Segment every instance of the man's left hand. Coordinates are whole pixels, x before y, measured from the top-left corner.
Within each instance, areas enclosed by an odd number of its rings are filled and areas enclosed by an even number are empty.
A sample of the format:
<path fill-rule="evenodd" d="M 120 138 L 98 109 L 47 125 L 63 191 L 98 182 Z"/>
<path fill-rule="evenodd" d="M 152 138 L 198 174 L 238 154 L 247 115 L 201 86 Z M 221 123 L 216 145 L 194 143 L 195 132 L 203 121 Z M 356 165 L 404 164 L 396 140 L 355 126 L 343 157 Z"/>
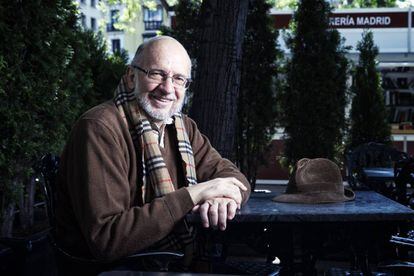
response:
<path fill-rule="evenodd" d="M 236 213 L 238 206 L 235 200 L 228 198 L 213 198 L 206 201 L 200 205 L 195 206 L 192 211 L 194 212 L 198 211 L 200 214 L 203 227 L 216 227 L 218 226 L 220 230 L 225 231 L 227 224 L 227 220 L 232 220 Z"/>

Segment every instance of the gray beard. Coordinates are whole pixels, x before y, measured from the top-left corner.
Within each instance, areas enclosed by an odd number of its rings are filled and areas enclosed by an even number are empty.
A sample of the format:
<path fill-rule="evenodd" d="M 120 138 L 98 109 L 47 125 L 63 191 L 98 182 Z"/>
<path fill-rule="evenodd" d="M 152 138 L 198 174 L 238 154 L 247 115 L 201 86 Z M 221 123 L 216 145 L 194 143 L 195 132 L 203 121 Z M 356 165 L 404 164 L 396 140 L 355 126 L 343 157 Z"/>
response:
<path fill-rule="evenodd" d="M 150 102 L 149 99 L 139 92 L 138 87 L 136 87 L 135 89 L 135 93 L 139 105 L 151 118 L 152 119 L 156 121 L 161 121 L 165 122 L 172 117 L 172 115 L 178 112 L 181 112 L 183 105 L 184 101 L 183 101 L 179 104 L 174 103 L 169 111 L 163 112 L 156 110 L 152 107 Z"/>

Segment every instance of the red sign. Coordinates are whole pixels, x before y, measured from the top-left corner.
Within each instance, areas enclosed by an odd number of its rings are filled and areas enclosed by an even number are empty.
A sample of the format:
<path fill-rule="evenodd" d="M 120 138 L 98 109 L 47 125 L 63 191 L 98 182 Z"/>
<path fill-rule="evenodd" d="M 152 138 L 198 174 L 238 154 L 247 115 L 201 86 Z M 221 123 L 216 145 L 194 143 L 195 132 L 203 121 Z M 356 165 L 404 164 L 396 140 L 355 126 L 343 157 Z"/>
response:
<path fill-rule="evenodd" d="M 330 27 L 335 28 L 408 28 L 408 12 L 374 12 L 370 13 L 366 13 L 332 13 L 329 18 L 329 23 Z M 276 29 L 287 28 L 291 19 L 292 19 L 292 14 L 273 14 Z"/>

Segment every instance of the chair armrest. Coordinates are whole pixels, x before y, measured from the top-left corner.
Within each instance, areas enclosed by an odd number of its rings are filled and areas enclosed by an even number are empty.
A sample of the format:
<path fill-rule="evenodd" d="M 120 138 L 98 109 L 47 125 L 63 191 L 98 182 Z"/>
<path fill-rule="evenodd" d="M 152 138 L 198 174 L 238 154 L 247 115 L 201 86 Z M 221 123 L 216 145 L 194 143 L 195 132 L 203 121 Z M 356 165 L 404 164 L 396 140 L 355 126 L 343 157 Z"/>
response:
<path fill-rule="evenodd" d="M 128 262 L 136 260 L 144 259 L 149 258 L 147 259 L 152 259 L 155 264 L 156 262 L 157 269 L 155 270 L 163 271 L 165 272 L 169 270 L 169 265 L 171 261 L 177 260 L 183 257 L 184 255 L 183 253 L 168 251 L 149 251 L 145 252 L 142 252 L 131 255 L 128 256 L 122 259 L 121 262 Z"/>
<path fill-rule="evenodd" d="M 185 255 L 183 253 L 168 251 L 143 251 L 145 252 L 134 253 L 136 254 L 129 255 L 119 260 L 118 262 L 129 261 L 140 259 L 148 257 L 149 258 L 153 258 L 158 259 L 163 262 L 167 261 L 168 262 L 181 258 Z M 67 252 L 56 244 L 53 244 L 58 253 L 69 259 L 82 263 L 104 264 L 109 262 L 94 259 L 86 258 L 75 256 Z"/>
<path fill-rule="evenodd" d="M 125 258 L 126 259 L 131 259 L 145 257 L 163 257 L 171 259 L 178 259 L 183 257 L 185 255 L 182 253 L 170 251 L 149 251 L 147 252 L 143 252 L 130 255 Z"/>
<path fill-rule="evenodd" d="M 114 266 L 121 264 L 127 265 L 136 263 L 147 258 L 155 261 L 156 265 L 155 270 L 160 271 L 168 271 L 170 262 L 179 259 L 185 255 L 183 253 L 167 251 L 155 251 L 141 252 L 130 255 L 123 258 L 117 261 L 113 262 L 108 262 L 94 259 L 90 259 L 79 257 L 72 255 L 61 248 L 56 246 L 55 249 L 62 257 L 80 264 L 99 265 L 105 266 L 106 265 Z M 137 266 L 133 265 L 131 266 L 135 268 Z"/>

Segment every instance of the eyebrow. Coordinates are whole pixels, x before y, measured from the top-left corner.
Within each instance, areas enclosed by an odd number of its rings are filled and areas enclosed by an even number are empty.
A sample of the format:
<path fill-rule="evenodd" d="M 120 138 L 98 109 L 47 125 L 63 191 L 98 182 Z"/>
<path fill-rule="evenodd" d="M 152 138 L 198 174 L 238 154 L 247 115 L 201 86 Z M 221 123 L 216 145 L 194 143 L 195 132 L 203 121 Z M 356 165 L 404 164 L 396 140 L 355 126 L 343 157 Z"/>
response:
<path fill-rule="evenodd" d="M 188 79 L 192 78 L 188 76 L 187 76 L 184 74 L 179 73 L 176 73 L 172 75 L 175 76 L 181 76 Z M 167 71 L 162 69 L 156 68 L 151 68 L 147 70 L 155 70 L 163 72 L 166 74 L 167 74 Z"/>

